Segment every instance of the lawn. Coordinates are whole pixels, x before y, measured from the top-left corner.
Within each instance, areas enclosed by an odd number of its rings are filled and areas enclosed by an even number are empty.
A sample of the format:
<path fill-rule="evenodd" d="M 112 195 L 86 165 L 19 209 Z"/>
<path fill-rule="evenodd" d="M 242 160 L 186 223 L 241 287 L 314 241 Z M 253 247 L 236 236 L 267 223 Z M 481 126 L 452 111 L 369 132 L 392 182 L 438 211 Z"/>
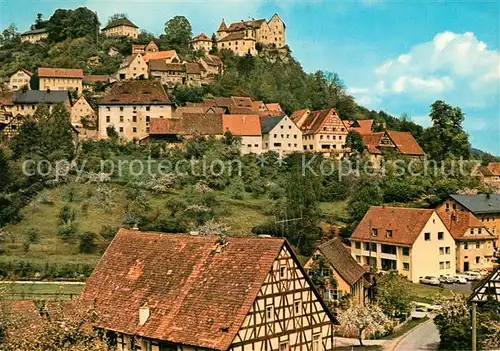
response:
<path fill-rule="evenodd" d="M 413 301 L 427 303 L 433 303 L 437 298 L 442 297 L 447 298 L 452 297 L 452 290 L 434 286 L 421 284 L 417 284 L 413 283 L 412 286 L 412 297 Z"/>
<path fill-rule="evenodd" d="M 0 288 L 8 299 L 22 300 L 29 299 L 37 300 L 38 299 L 60 299 L 65 300 L 74 298 L 81 292 L 84 286 L 84 283 L 76 284 L 55 284 L 39 282 L 33 283 L 18 283 L 0 282 Z"/>

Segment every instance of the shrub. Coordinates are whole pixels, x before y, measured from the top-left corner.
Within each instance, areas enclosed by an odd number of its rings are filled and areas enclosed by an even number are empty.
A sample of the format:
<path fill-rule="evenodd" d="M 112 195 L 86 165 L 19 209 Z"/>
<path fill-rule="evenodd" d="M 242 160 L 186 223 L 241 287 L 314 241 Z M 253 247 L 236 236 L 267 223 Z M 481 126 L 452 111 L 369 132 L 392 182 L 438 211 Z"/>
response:
<path fill-rule="evenodd" d="M 109 225 L 102 225 L 101 227 L 100 234 L 104 239 L 108 240 L 112 240 L 116 235 L 119 229 L 118 227 L 114 227 Z"/>
<path fill-rule="evenodd" d="M 245 185 L 243 181 L 240 177 L 237 177 L 232 180 L 229 186 L 228 190 L 230 195 L 232 199 L 242 200 L 244 199 L 245 191 Z"/>
<path fill-rule="evenodd" d="M 68 243 L 72 242 L 76 233 L 76 225 L 73 223 L 69 224 L 64 224 L 59 227 L 58 231 L 58 235 L 63 241 Z"/>
<path fill-rule="evenodd" d="M 62 195 L 62 199 L 66 201 L 67 202 L 73 202 L 77 201 L 77 191 L 75 187 L 70 185 Z"/>
<path fill-rule="evenodd" d="M 31 228 L 28 228 L 24 229 L 23 234 L 25 238 L 25 242 L 29 243 L 30 244 L 38 244 L 40 241 L 40 232 L 38 229 L 30 227 Z"/>
<path fill-rule="evenodd" d="M 82 253 L 94 253 L 97 248 L 96 242 L 97 236 L 95 233 L 87 231 L 88 232 L 85 232 L 79 236 L 79 252 Z"/>
<path fill-rule="evenodd" d="M 76 215 L 75 211 L 68 205 L 64 205 L 61 209 L 59 213 L 59 217 L 61 225 L 62 224 L 70 224 L 75 221 Z"/>

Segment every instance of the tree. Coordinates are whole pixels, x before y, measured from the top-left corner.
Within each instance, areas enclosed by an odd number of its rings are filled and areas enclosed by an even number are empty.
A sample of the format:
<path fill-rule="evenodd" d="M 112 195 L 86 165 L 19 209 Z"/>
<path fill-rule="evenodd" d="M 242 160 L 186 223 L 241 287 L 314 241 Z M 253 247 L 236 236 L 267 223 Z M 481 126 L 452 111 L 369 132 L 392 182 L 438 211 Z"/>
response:
<path fill-rule="evenodd" d="M 32 118 L 28 118 L 20 128 L 18 134 L 12 139 L 11 148 L 13 152 L 13 158 L 18 159 L 22 157 L 31 155 L 35 155 L 39 153 L 42 142 L 42 133 L 37 122 Z"/>
<path fill-rule="evenodd" d="M 382 192 L 375 177 L 363 177 L 359 179 L 358 183 L 354 188 L 352 192 L 353 196 L 349 199 L 347 212 L 348 212 L 349 223 L 351 223 L 351 228 L 354 229 L 365 215 L 371 205 L 373 206 L 382 204 Z"/>
<path fill-rule="evenodd" d="M 212 45 L 212 47 L 210 51 L 209 50 L 209 54 L 216 54 L 218 50 L 217 47 L 217 38 L 215 33 L 213 33 L 211 37 Z"/>
<path fill-rule="evenodd" d="M 190 43 L 192 36 L 192 28 L 190 23 L 186 17 L 182 16 L 176 16 L 171 19 L 165 24 L 165 34 L 163 37 L 165 43 L 169 48 L 174 49 L 182 54 L 188 53 Z"/>
<path fill-rule="evenodd" d="M 66 39 L 71 39 L 89 36 L 91 38 L 95 38 L 99 31 L 100 23 L 97 14 L 91 10 L 85 7 L 80 7 L 74 10 L 57 9 L 47 22 L 46 26 L 48 34 L 48 39 L 53 42 L 60 42 Z"/>
<path fill-rule="evenodd" d="M 17 26 L 13 23 L 12 23 L 5 29 L 3 31 L 0 37 L 0 43 L 4 45 L 8 43 L 12 44 L 20 38 L 20 35 L 18 31 Z"/>
<path fill-rule="evenodd" d="M 46 157 L 57 151 L 60 156 L 70 160 L 73 157 L 74 151 L 74 142 L 73 144 L 74 132 L 70 120 L 70 115 L 65 105 L 61 104 L 57 104 L 54 108 L 49 118 L 40 121 L 40 130 L 42 134 L 42 154 Z"/>
<path fill-rule="evenodd" d="M 462 126 L 465 117 L 462 111 L 459 107 L 453 107 L 441 100 L 438 100 L 431 105 L 430 117 L 434 125 L 425 131 L 424 140 L 425 151 L 435 160 L 443 160 L 452 157 L 458 158 L 462 157 L 466 159 L 470 157 L 470 144 L 468 139 L 468 135 L 464 130 Z"/>
<path fill-rule="evenodd" d="M 398 317 L 406 316 L 410 312 L 412 305 L 412 297 L 411 293 L 412 289 L 411 283 L 404 277 L 394 272 L 390 272 L 390 273 L 381 277 L 377 281 L 377 302 L 387 316 Z"/>
<path fill-rule="evenodd" d="M 345 312 L 341 312 L 339 316 L 339 321 L 346 334 L 354 332 L 357 333 L 360 344 L 363 347 L 363 343 L 362 339 L 364 334 L 371 334 L 379 332 L 383 332 L 388 328 L 390 321 L 379 306 L 375 304 L 352 304 Z"/>
<path fill-rule="evenodd" d="M 9 166 L 6 156 L 3 149 L 0 149 L 0 193 L 8 189 L 9 185 L 10 185 L 11 177 Z"/>
<path fill-rule="evenodd" d="M 92 253 L 96 251 L 97 247 L 96 241 L 97 237 L 95 233 L 88 231 L 79 236 L 79 252 L 82 253 Z"/>
<path fill-rule="evenodd" d="M 350 130 L 348 134 L 346 140 L 346 146 L 352 149 L 350 150 L 360 153 L 358 154 L 362 154 L 365 149 L 365 145 L 363 144 L 363 140 L 361 135 L 358 132 Z"/>
<path fill-rule="evenodd" d="M 42 29 L 46 27 L 47 23 L 48 22 L 43 19 L 43 14 L 41 13 L 37 13 L 37 17 L 34 24 L 31 26 L 31 30 L 33 30 Z"/>
<path fill-rule="evenodd" d="M 108 18 L 108 24 L 110 24 L 112 22 L 123 19 L 128 19 L 128 16 L 124 13 L 116 13 L 112 15 Z"/>
<path fill-rule="evenodd" d="M 440 334 L 440 348 L 454 350 L 466 350 L 471 349 L 471 343 L 470 314 L 467 304 L 466 297 L 454 294 L 451 299 L 445 299 L 441 300 L 441 307 L 434 320 L 434 322 Z"/>

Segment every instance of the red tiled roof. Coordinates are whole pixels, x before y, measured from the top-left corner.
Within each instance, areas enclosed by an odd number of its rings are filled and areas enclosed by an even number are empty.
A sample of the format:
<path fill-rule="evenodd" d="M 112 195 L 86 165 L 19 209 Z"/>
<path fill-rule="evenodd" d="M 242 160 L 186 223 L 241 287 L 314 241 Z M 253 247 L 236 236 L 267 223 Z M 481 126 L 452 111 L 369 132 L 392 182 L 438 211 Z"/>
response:
<path fill-rule="evenodd" d="M 238 332 L 276 258 L 284 245 L 288 246 L 284 239 L 229 238 L 226 246 L 220 248 L 219 239 L 212 236 L 196 236 L 139 232 L 121 229 L 113 240 L 89 279 L 79 301 L 94 303 L 98 318 L 96 325 L 102 328 L 179 344 L 218 350 L 227 350 Z M 143 326 L 139 326 L 139 310 L 145 303 L 151 314 Z"/>
<path fill-rule="evenodd" d="M 83 78 L 84 74 L 82 69 L 75 69 L 57 68 L 53 68 L 42 67 L 38 68 L 38 77 L 62 78 Z"/>
<path fill-rule="evenodd" d="M 480 240 L 489 239 L 496 240 L 495 236 L 491 235 L 482 222 L 470 212 L 466 211 L 447 211 L 444 209 L 436 211 L 454 239 L 459 240 L 461 239 L 466 240 Z M 484 235 L 475 234 L 470 236 L 466 235 L 471 228 L 481 228 Z"/>
<path fill-rule="evenodd" d="M 435 211 L 431 209 L 403 208 L 397 207 L 383 207 L 371 206 L 353 233 L 350 239 L 365 241 L 406 245 L 412 245 L 418 237 L 431 216 Z M 386 230 L 392 230 L 392 238 L 386 237 Z M 377 229 L 377 236 L 373 236 L 371 230 Z"/>
<path fill-rule="evenodd" d="M 353 121 L 350 125 L 351 129 L 357 132 L 362 135 L 372 133 L 372 128 L 374 120 L 355 120 L 357 121 Z M 353 125 L 357 125 L 354 128 Z"/>
<path fill-rule="evenodd" d="M 362 134 L 362 139 L 363 143 L 366 147 L 369 153 L 374 154 L 381 154 L 381 152 L 378 148 L 383 137 L 385 133 L 383 132 L 373 132 L 375 133 Z"/>
<path fill-rule="evenodd" d="M 343 279 L 351 286 L 361 279 L 366 272 L 356 261 L 351 255 L 347 248 L 345 247 L 340 238 L 335 238 L 317 247 L 322 254 Z"/>
<path fill-rule="evenodd" d="M 126 26 L 135 28 L 139 28 L 127 18 L 120 18 L 122 19 L 117 19 L 112 21 L 107 24 L 107 26 L 102 29 L 103 31 L 109 29 L 116 27 L 122 26 Z"/>
<path fill-rule="evenodd" d="M 255 115 L 233 114 L 229 115 L 225 114 L 223 117 L 223 132 L 229 131 L 231 134 L 239 136 L 261 136 L 261 130 L 260 119 L 259 115 Z"/>
<path fill-rule="evenodd" d="M 274 112 L 282 112 L 282 109 L 279 103 L 267 103 L 269 104 L 265 104 L 268 110 Z"/>
<path fill-rule="evenodd" d="M 494 175 L 500 175 L 500 162 L 490 162 L 487 167 Z"/>
<path fill-rule="evenodd" d="M 304 133 L 313 134 L 317 134 L 323 124 L 327 118 L 331 117 L 335 118 L 339 118 L 338 114 L 334 108 L 329 109 L 316 111 L 311 111 L 303 123 L 300 128 Z"/>
<path fill-rule="evenodd" d="M 192 40 L 192 42 L 201 41 L 211 41 L 211 37 L 210 39 L 205 33 L 200 33 L 199 35 L 195 36 Z"/>
<path fill-rule="evenodd" d="M 85 75 L 83 78 L 83 83 L 87 84 L 92 83 L 107 83 L 111 81 L 111 77 L 108 75 Z"/>
<path fill-rule="evenodd" d="M 145 62 L 149 62 L 151 60 L 163 60 L 170 59 L 176 55 L 176 51 L 174 50 L 170 50 L 166 51 L 150 52 L 145 54 L 144 57 Z"/>
<path fill-rule="evenodd" d="M 237 32 L 233 32 L 231 33 L 219 40 L 219 42 L 231 41 L 236 40 L 248 40 L 255 41 L 255 38 L 249 37 L 247 37 L 245 31 L 239 31 Z"/>
<path fill-rule="evenodd" d="M 183 113 L 174 119 L 169 119 L 153 118 L 151 121 L 150 134 L 157 135 L 187 135 L 191 136 L 200 135 L 223 135 L 222 120 L 222 114 L 206 113 Z"/>
<path fill-rule="evenodd" d="M 208 55 L 201 59 L 203 59 L 207 65 L 214 66 L 220 66 L 222 65 L 222 61 L 218 56 L 214 55 Z"/>
<path fill-rule="evenodd" d="M 302 118 L 307 114 L 310 113 L 310 110 L 306 109 L 301 109 L 303 110 L 294 111 L 290 117 L 293 122 L 298 125 L 299 128 L 302 126 L 298 124 L 298 121 Z"/>
<path fill-rule="evenodd" d="M 131 80 L 129 81 L 124 81 L 115 83 L 106 95 L 105 95 L 100 104 L 105 105 L 171 105 L 172 103 L 160 82 L 153 80 Z"/>
<path fill-rule="evenodd" d="M 405 132 L 387 131 L 386 130 L 387 134 L 396 146 L 401 154 L 422 156 L 426 154 L 424 152 L 413 136 L 410 132 Z"/>
<path fill-rule="evenodd" d="M 186 67 L 182 64 L 178 63 L 166 63 L 166 61 L 161 59 L 157 60 L 150 60 L 149 65 L 150 72 L 151 71 L 173 71 L 184 72 Z"/>
<path fill-rule="evenodd" d="M 232 96 L 231 98 L 235 106 L 240 107 L 253 108 L 253 106 L 252 99 L 249 97 L 244 97 Z"/>

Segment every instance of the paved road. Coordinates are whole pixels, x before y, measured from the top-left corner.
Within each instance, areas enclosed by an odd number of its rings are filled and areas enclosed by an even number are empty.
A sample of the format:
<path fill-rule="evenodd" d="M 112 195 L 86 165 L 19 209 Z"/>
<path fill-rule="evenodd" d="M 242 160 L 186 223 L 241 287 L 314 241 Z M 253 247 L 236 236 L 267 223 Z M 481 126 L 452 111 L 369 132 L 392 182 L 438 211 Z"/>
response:
<path fill-rule="evenodd" d="M 439 340 L 439 332 L 431 319 L 416 328 L 400 341 L 394 351 L 433 351 L 438 349 Z"/>

